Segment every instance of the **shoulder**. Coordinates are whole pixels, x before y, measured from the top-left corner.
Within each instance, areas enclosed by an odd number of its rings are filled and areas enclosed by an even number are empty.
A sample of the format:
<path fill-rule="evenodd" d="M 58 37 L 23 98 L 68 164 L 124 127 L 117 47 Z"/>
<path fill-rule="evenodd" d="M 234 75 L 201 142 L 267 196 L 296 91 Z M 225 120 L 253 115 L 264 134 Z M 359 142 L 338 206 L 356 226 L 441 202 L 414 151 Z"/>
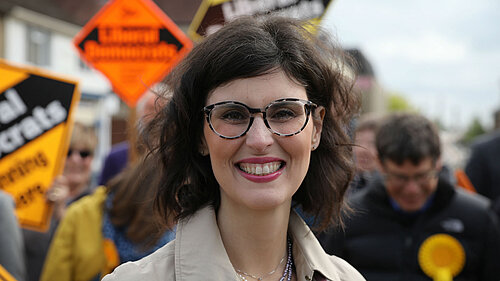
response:
<path fill-rule="evenodd" d="M 348 205 L 353 208 L 354 213 L 362 212 L 367 212 L 372 209 L 377 208 L 384 202 L 384 198 L 386 198 L 386 194 L 385 187 L 381 179 L 376 179 L 368 184 L 366 187 L 350 196 L 347 201 Z"/>
<path fill-rule="evenodd" d="M 105 199 L 107 195 L 106 187 L 104 186 L 98 186 L 92 193 L 81 198 L 70 205 L 70 207 L 77 208 L 75 207 L 80 207 L 97 204 L 101 204 Z"/>
<path fill-rule="evenodd" d="M 455 201 L 457 205 L 461 206 L 469 211 L 488 212 L 490 208 L 491 202 L 489 199 L 479 194 L 474 194 L 463 190 L 459 188 L 456 188 L 455 197 Z"/>
<path fill-rule="evenodd" d="M 0 226 L 2 226 L 2 232 L 18 232 L 13 230 L 18 228 L 17 221 L 14 209 L 15 207 L 12 197 L 8 194 L 0 190 Z M 2 238 L 1 236 L 0 234 L 0 238 Z"/>
<path fill-rule="evenodd" d="M 103 209 L 102 207 L 104 203 L 105 199 L 107 195 L 106 191 L 106 187 L 102 186 L 98 186 L 93 193 L 83 197 L 80 199 L 69 205 L 67 212 L 65 217 L 70 216 L 68 217 L 76 216 L 80 214 L 84 214 L 86 215 L 90 213 L 102 214 Z"/>
<path fill-rule="evenodd" d="M 495 132 L 481 136 L 479 136 L 477 140 L 475 140 L 471 147 L 474 151 L 481 150 L 498 147 L 500 143 L 500 131 L 495 131 Z"/>
<path fill-rule="evenodd" d="M 158 280 L 175 280 L 175 259 L 174 255 L 175 249 L 175 239 L 153 253 L 137 261 L 124 263 L 116 268 L 112 273 L 105 276 L 103 281 L 109 281 L 118 280 L 122 281 L 143 280 L 153 281 Z"/>
<path fill-rule="evenodd" d="M 2 213 L 8 210 L 10 210 L 11 213 L 15 205 L 14 204 L 13 199 L 9 194 L 4 192 L 0 190 L 0 209 L 3 210 Z"/>
<path fill-rule="evenodd" d="M 358 204 L 367 198 L 370 192 L 373 192 L 373 189 L 376 188 L 373 183 L 372 183 L 368 185 L 363 189 L 353 194 L 348 198 L 348 202 L 354 204 Z"/>
<path fill-rule="evenodd" d="M 106 188 L 102 186 L 96 189 L 92 194 L 85 196 L 69 205 L 65 214 L 55 230 L 56 233 L 54 239 L 60 239 L 57 237 L 71 236 L 76 235 L 90 239 L 101 234 L 102 217 L 104 212 L 104 203 L 106 196 Z M 94 234 L 90 237 L 90 233 Z"/>
<path fill-rule="evenodd" d="M 468 192 L 457 188 L 455 195 L 450 204 L 445 210 L 443 214 L 447 214 L 463 221 L 467 225 L 472 226 L 475 231 L 482 233 L 485 228 L 497 224 L 497 220 L 491 208 L 491 201 L 487 198 L 481 195 Z"/>
<path fill-rule="evenodd" d="M 365 280 L 365 279 L 356 269 L 343 259 L 333 255 L 331 255 L 330 258 L 331 263 L 338 273 L 338 276 L 340 281 L 349 280 L 354 280 L 352 281 L 361 280 Z"/>

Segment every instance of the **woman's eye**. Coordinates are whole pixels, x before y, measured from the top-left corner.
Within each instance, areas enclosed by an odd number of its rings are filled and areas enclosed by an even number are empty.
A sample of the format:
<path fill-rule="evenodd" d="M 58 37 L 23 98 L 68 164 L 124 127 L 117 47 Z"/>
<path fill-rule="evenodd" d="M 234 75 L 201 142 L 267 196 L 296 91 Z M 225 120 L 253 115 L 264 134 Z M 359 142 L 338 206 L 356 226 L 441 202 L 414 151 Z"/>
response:
<path fill-rule="evenodd" d="M 289 109 L 283 108 L 284 109 L 280 109 L 272 113 L 273 114 L 269 117 L 273 120 L 278 121 L 285 121 L 296 117 L 297 115 L 294 111 Z"/>
<path fill-rule="evenodd" d="M 231 122 L 232 121 L 244 121 L 248 119 L 247 115 L 242 113 L 242 112 L 234 110 L 230 110 L 232 111 L 227 111 L 222 114 L 221 113 L 220 119 Z"/>

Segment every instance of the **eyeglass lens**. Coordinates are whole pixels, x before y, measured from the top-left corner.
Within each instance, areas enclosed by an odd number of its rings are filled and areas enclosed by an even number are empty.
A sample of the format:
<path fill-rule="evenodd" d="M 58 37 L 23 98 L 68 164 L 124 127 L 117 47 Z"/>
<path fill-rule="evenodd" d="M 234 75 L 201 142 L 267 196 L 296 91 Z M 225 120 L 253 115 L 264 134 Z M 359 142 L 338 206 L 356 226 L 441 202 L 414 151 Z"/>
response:
<path fill-rule="evenodd" d="M 266 108 L 265 113 L 266 125 L 274 132 L 283 135 L 289 135 L 297 133 L 303 128 L 307 120 L 307 116 L 304 103 L 297 101 L 281 101 L 269 104 Z M 247 107 L 240 104 L 228 103 L 215 106 L 211 112 L 209 120 L 214 130 L 219 134 L 226 137 L 235 137 L 244 133 L 249 127 L 252 115 Z"/>

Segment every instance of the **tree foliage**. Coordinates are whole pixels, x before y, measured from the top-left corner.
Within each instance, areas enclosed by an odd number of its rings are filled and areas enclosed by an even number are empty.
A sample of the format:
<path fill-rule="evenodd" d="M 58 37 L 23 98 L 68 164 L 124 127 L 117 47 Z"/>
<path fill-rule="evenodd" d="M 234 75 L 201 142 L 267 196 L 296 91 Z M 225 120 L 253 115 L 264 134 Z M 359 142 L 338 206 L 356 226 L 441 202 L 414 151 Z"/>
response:
<path fill-rule="evenodd" d="M 479 118 L 475 117 L 471 122 L 468 127 L 462 139 L 463 143 L 468 144 L 472 142 L 476 137 L 486 133 L 486 131 L 480 121 Z"/>
<path fill-rule="evenodd" d="M 388 111 L 391 112 L 398 112 L 402 111 L 413 112 L 417 112 L 416 108 L 402 95 L 398 93 L 389 93 L 388 104 Z"/>

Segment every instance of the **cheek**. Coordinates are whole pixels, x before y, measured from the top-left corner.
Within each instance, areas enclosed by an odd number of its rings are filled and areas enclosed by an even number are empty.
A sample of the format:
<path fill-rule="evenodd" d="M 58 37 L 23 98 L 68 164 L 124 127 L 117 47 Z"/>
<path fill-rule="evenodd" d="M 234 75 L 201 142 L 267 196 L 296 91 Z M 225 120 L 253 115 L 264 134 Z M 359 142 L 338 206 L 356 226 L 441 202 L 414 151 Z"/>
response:
<path fill-rule="evenodd" d="M 393 198 L 398 198 L 401 194 L 402 188 L 394 186 L 390 184 L 385 184 L 386 186 L 386 190 L 388 195 Z"/>
<path fill-rule="evenodd" d="M 72 171 L 80 167 L 81 167 L 82 164 L 77 161 L 73 160 L 75 159 L 67 158 L 64 167 L 65 172 L 66 171 Z"/>
<path fill-rule="evenodd" d="M 93 159 L 89 157 L 90 158 L 85 159 L 84 164 L 85 169 L 90 170 L 91 168 L 92 163 Z"/>
<path fill-rule="evenodd" d="M 302 172 L 296 175 L 304 174 L 304 176 L 307 171 L 309 166 L 311 153 L 311 136 L 309 131 L 309 134 L 305 134 L 301 136 L 300 134 L 292 137 L 283 138 L 280 144 L 283 149 L 290 157 L 291 163 L 294 167 L 300 168 Z"/>
<path fill-rule="evenodd" d="M 437 186 L 438 180 L 436 179 L 431 181 L 433 182 L 428 183 L 430 184 L 424 186 L 425 193 L 428 195 L 432 194 L 433 193 L 434 193 L 437 188 Z"/>
<path fill-rule="evenodd" d="M 236 140 L 225 140 L 214 134 L 211 130 L 207 124 L 205 124 L 204 129 L 205 142 L 208 150 L 214 173 L 217 173 L 217 169 L 226 169 L 229 162 L 234 154 L 235 146 L 238 141 Z"/>
<path fill-rule="evenodd" d="M 385 184 L 386 188 L 386 191 L 388 195 L 393 196 L 395 195 L 395 191 L 393 187 L 389 184 Z"/>

